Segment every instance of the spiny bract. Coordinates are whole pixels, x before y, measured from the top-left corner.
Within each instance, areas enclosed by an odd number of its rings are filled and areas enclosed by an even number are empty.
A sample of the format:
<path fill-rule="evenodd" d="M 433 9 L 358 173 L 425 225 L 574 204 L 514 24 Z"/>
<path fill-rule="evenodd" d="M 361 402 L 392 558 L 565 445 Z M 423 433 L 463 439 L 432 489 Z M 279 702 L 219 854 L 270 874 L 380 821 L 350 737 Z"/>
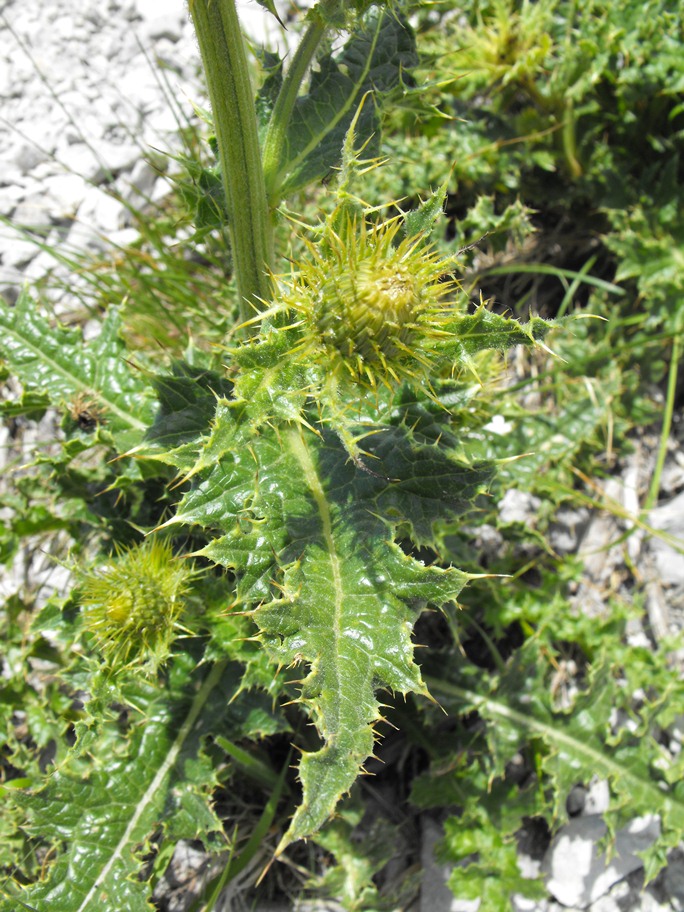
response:
<path fill-rule="evenodd" d="M 364 219 L 347 219 L 340 230 L 334 230 L 330 219 L 320 244 L 308 244 L 309 257 L 297 264 L 297 271 L 285 289 L 283 303 L 303 321 L 310 349 L 318 349 L 333 370 L 341 365 L 349 379 L 376 387 L 381 384 L 392 386 L 404 379 L 414 379 L 426 373 L 430 343 L 441 335 L 440 326 L 453 308 L 444 299 L 458 286 L 449 277 L 449 262 L 427 246 L 422 235 L 397 240 L 402 224 L 400 217 L 369 226 Z"/>
<path fill-rule="evenodd" d="M 175 560 L 169 543 L 157 540 L 148 540 L 119 554 L 83 577 L 80 599 L 85 627 L 95 638 L 100 652 L 111 667 L 144 665 L 154 672 L 168 657 L 184 606 L 184 598 L 197 571 L 188 562 Z"/>

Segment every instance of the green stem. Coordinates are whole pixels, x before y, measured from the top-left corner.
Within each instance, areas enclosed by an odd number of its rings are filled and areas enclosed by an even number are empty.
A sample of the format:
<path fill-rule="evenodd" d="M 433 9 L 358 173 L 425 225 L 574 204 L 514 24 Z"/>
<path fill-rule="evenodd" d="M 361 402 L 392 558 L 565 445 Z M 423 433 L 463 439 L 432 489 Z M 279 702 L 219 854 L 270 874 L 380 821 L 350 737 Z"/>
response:
<path fill-rule="evenodd" d="M 263 152 L 264 174 L 268 200 L 273 209 L 280 203 L 279 190 L 282 182 L 280 172 L 287 129 L 301 85 L 326 29 L 326 21 L 322 15 L 316 14 L 310 23 L 296 51 L 291 64 L 284 78 L 269 121 Z"/>
<path fill-rule="evenodd" d="M 657 457 L 652 479 L 644 506 L 644 511 L 649 512 L 657 502 L 671 428 L 676 392 L 679 362 L 682 352 L 682 335 L 678 328 L 673 339 L 665 407 Z"/>
<path fill-rule="evenodd" d="M 189 6 L 200 48 L 213 114 L 227 204 L 235 273 L 243 318 L 252 317 L 254 308 L 262 309 L 271 296 L 270 272 L 274 272 L 274 250 L 273 227 L 267 201 L 258 135 L 254 98 L 245 48 L 234 0 L 189 0 Z"/>
<path fill-rule="evenodd" d="M 582 166 L 577 158 L 576 135 L 576 119 L 574 113 L 574 106 L 572 101 L 567 101 L 563 115 L 562 142 L 564 154 L 568 168 L 573 179 L 577 179 L 582 176 L 583 171 Z"/>

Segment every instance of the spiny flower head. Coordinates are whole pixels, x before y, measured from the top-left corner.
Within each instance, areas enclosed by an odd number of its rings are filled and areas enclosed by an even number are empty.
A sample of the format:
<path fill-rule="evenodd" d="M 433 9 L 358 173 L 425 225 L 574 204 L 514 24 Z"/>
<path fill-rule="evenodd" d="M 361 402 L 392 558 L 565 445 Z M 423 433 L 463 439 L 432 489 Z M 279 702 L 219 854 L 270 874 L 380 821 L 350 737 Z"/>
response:
<path fill-rule="evenodd" d="M 174 559 L 171 546 L 165 541 L 150 539 L 120 553 L 84 576 L 81 589 L 81 602 L 85 627 L 94 637 L 100 651 L 110 667 L 117 668 L 145 665 L 152 673 L 168 658 L 171 645 L 180 626 L 178 622 L 184 607 L 184 599 L 197 572 L 188 562 Z"/>
<path fill-rule="evenodd" d="M 369 226 L 364 219 L 349 219 L 336 231 L 328 221 L 322 242 L 309 245 L 309 256 L 298 264 L 298 270 L 285 294 L 284 304 L 296 312 L 307 328 L 310 342 L 322 351 L 331 368 L 342 365 L 351 379 L 375 386 L 382 384 L 393 386 L 402 379 L 424 374 L 427 363 L 425 355 L 430 337 L 436 337 L 447 312 L 445 297 L 454 287 L 453 281 L 444 281 L 449 263 L 427 246 L 422 236 L 398 239 L 402 221 L 395 219 Z"/>

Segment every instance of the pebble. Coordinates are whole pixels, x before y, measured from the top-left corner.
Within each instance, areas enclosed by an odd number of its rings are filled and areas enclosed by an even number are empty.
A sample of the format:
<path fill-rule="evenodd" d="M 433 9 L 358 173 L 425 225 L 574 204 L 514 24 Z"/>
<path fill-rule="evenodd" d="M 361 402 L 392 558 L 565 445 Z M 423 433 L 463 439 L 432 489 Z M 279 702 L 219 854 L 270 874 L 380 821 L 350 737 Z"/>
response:
<path fill-rule="evenodd" d="M 553 841 L 542 866 L 547 876 L 547 886 L 554 897 L 564 906 L 583 909 L 595 902 L 607 893 L 613 885 L 620 882 L 630 873 L 642 867 L 643 863 L 637 853 L 646 851 L 660 833 L 660 824 L 657 816 L 638 818 L 616 833 L 613 854 L 609 857 L 598 848 L 607 831 L 606 825 L 600 816 L 592 815 L 573 819 L 563 826 Z"/>
<path fill-rule="evenodd" d="M 662 583 L 670 585 L 684 586 L 684 560 L 679 550 L 670 543 L 673 538 L 680 541 L 684 539 L 684 492 L 655 508 L 649 515 L 649 523 L 656 529 L 665 533 L 672 538 L 666 539 L 655 537 L 649 542 L 651 552 L 654 556 L 659 578 Z"/>

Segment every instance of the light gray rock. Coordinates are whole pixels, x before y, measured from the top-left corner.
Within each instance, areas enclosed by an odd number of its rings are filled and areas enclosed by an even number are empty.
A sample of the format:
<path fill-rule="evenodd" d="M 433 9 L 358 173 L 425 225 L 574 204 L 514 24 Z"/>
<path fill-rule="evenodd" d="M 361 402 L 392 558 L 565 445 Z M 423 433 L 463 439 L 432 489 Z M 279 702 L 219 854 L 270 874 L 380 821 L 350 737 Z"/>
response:
<path fill-rule="evenodd" d="M 681 848 L 672 852 L 669 858 L 667 867 L 664 872 L 662 878 L 664 891 L 670 900 L 672 909 L 676 912 L 683 912 L 684 908 L 684 850 Z"/>
<path fill-rule="evenodd" d="M 100 232 L 105 234 L 119 230 L 125 223 L 126 209 L 123 203 L 111 194 L 97 187 L 90 187 L 78 211 L 77 218 L 83 224 L 90 225 Z"/>
<path fill-rule="evenodd" d="M 68 172 L 80 176 L 88 183 L 100 183 L 105 177 L 107 170 L 97 152 L 89 145 L 84 142 L 69 143 L 68 141 L 58 149 L 58 159 L 60 163 Z"/>
<path fill-rule="evenodd" d="M 40 194 L 34 196 L 28 197 L 21 201 L 14 210 L 13 217 L 13 222 L 17 225 L 29 229 L 33 228 L 42 229 L 47 227 L 51 224 L 52 218 L 52 212 L 54 208 L 54 201 L 46 194 Z"/>
<path fill-rule="evenodd" d="M 607 893 L 614 884 L 620 881 L 643 864 L 637 853 L 645 850 L 655 841 L 660 831 L 659 819 L 653 815 L 636 819 L 616 834 L 614 852 L 609 860 L 598 848 L 598 844 L 606 833 L 606 825 L 599 816 L 590 816 L 573 819 L 561 829 L 553 841 L 544 860 L 542 868 L 547 878 L 547 887 L 556 900 L 566 907 L 584 909 Z"/>
<path fill-rule="evenodd" d="M 111 142 L 102 142 L 97 144 L 97 151 L 107 169 L 112 175 L 116 175 L 123 171 L 130 171 L 140 159 L 143 151 L 139 145 L 129 142 L 120 144 Z"/>
<path fill-rule="evenodd" d="M 536 525 L 537 514 L 541 503 L 539 499 L 526 492 L 515 489 L 508 489 L 501 501 L 499 507 L 499 517 L 502 523 L 520 523 L 530 526 Z"/>
<path fill-rule="evenodd" d="M 25 193 L 24 188 L 14 185 L 10 185 L 5 187 L 0 188 L 0 215 L 7 218 L 11 217 L 17 206 L 24 197 Z"/>
<path fill-rule="evenodd" d="M 166 14 L 157 17 L 149 21 L 143 29 L 143 33 L 149 40 L 154 41 L 164 39 L 176 44 L 182 38 L 182 23 L 181 19 L 178 15 Z"/>
<path fill-rule="evenodd" d="M 15 304 L 19 296 L 23 281 L 23 271 L 6 269 L 0 264 L 0 297 L 7 303 L 11 305 Z"/>
<path fill-rule="evenodd" d="M 107 248 L 108 244 L 106 239 L 98 229 L 94 225 L 76 220 L 72 225 L 65 239 L 63 246 L 66 252 L 73 252 L 82 251 L 96 253 L 104 252 Z"/>
<path fill-rule="evenodd" d="M 89 186 L 86 180 L 80 175 L 76 173 L 63 173 L 49 176 L 44 181 L 45 192 L 52 202 L 52 216 L 56 221 L 74 217 L 84 199 L 87 194 Z"/>
<path fill-rule="evenodd" d="M 610 788 L 607 780 L 596 780 L 590 784 L 585 796 L 582 816 L 587 816 L 598 815 L 608 811 L 610 804 Z"/>
<path fill-rule="evenodd" d="M 660 583 L 679 586 L 684 585 L 684 557 L 664 540 L 654 537 L 649 541 L 649 546 L 654 559 Z M 653 527 L 679 539 L 684 538 L 684 492 L 651 511 L 649 515 L 649 522 Z"/>
<path fill-rule="evenodd" d="M 183 19 L 187 18 L 187 8 L 184 0 L 135 0 L 135 6 L 138 14 L 142 19 L 152 20 L 165 15 Z"/>
<path fill-rule="evenodd" d="M 25 140 L 20 140 L 13 152 L 11 157 L 11 161 L 16 164 L 21 174 L 29 174 L 36 166 L 50 158 L 50 151 L 40 147 L 32 142 Z"/>
<path fill-rule="evenodd" d="M 39 250 L 35 243 L 20 236 L 16 235 L 13 237 L 4 236 L 2 239 L 2 264 L 5 269 L 9 268 L 15 270 L 19 270 L 26 266 L 38 254 Z"/>
<path fill-rule="evenodd" d="M 128 182 L 128 192 L 124 194 L 124 198 L 129 199 L 139 196 L 145 198 L 150 194 L 159 175 L 159 168 L 149 161 L 145 159 L 139 159 L 132 170 Z"/>

